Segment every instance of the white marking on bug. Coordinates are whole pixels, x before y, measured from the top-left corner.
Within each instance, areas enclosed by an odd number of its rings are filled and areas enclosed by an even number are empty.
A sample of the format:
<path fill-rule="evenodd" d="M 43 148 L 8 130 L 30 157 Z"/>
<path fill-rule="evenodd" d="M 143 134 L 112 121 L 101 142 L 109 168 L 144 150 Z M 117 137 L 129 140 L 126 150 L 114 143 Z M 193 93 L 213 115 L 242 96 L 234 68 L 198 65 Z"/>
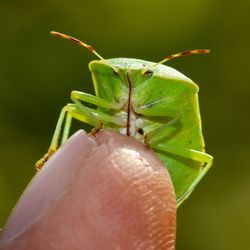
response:
<path fill-rule="evenodd" d="M 128 134 L 127 133 L 127 131 L 126 127 L 123 127 L 119 129 L 119 132 L 124 135 Z"/>
<path fill-rule="evenodd" d="M 130 113 L 130 126 L 129 131 L 130 129 L 130 134 L 131 136 L 135 136 L 137 131 L 136 125 L 136 121 L 137 117 L 135 113 L 131 110 Z"/>
<path fill-rule="evenodd" d="M 119 114 L 120 119 L 123 119 L 121 120 L 126 121 L 127 117 L 127 113 L 123 111 Z"/>
<path fill-rule="evenodd" d="M 136 128 L 143 128 L 144 124 L 144 122 L 142 118 L 137 118 L 135 122 Z"/>
<path fill-rule="evenodd" d="M 138 113 L 137 115 L 132 109 L 130 112 L 130 122 L 129 126 L 130 136 L 135 137 L 138 141 L 143 142 L 144 140 L 144 135 L 140 134 L 137 130 L 144 127 L 144 122 L 142 118 L 138 117 Z M 127 127 L 125 126 L 120 128 L 119 127 L 119 132 L 124 135 L 127 135 Z M 119 114 L 120 118 L 124 119 L 128 116 L 127 115 L 123 110 L 123 112 Z"/>

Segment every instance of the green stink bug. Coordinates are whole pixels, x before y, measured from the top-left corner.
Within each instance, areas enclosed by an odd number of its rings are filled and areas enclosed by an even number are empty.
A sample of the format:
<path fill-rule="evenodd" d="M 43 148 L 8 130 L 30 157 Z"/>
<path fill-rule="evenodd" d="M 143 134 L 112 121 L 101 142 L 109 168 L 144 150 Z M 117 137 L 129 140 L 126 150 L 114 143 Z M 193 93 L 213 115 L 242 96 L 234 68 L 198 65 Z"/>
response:
<path fill-rule="evenodd" d="M 77 91 L 72 91 L 71 98 L 73 102 L 66 105 L 61 111 L 48 153 L 36 163 L 36 169 L 40 169 L 44 163 L 58 148 L 60 132 L 64 124 L 61 141 L 61 145 L 68 139 L 72 117 L 93 126 L 97 132 L 100 128 L 111 128 L 123 134 L 130 136 L 152 148 L 167 168 L 172 179 L 176 194 L 178 206 L 190 195 L 194 188 L 212 165 L 213 157 L 205 153 L 204 144 L 201 128 L 201 123 L 198 100 L 198 86 L 191 80 L 178 71 L 162 64 L 173 58 L 187 55 L 208 53 L 208 50 L 192 50 L 170 55 L 160 62 L 156 63 L 137 59 L 122 58 L 104 59 L 89 45 L 73 37 L 56 32 L 50 32 L 54 35 L 70 40 L 85 47 L 97 56 L 100 60 L 91 61 L 89 65 L 93 80 L 96 96 Z M 83 103 L 88 103 L 97 106 L 97 110 L 89 107 Z"/>

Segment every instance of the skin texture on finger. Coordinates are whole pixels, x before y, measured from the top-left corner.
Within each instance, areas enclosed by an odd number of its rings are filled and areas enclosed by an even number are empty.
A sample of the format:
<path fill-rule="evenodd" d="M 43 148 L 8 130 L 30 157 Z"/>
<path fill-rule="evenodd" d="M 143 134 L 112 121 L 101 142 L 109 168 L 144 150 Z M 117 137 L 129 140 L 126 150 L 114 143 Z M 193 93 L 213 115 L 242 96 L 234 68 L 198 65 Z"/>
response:
<path fill-rule="evenodd" d="M 162 163 L 152 151 L 132 138 L 107 130 L 90 137 L 84 131 L 78 131 L 73 137 L 50 158 L 41 171 L 36 174 L 17 204 L 5 227 L 0 239 L 0 249 L 39 249 L 58 249 L 62 250 L 67 249 L 109 250 L 138 249 L 166 250 L 175 249 L 176 217 L 176 208 L 174 190 L 169 176 Z"/>

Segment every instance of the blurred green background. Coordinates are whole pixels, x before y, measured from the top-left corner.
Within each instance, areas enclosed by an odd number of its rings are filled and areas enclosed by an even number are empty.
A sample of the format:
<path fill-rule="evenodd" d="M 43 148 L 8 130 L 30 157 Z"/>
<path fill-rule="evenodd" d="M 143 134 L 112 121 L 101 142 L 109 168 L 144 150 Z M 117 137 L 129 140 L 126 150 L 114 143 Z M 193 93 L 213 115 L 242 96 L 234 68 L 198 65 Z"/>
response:
<path fill-rule="evenodd" d="M 60 110 L 69 100 L 70 90 L 78 90 L 93 93 L 91 77 L 87 67 L 89 61 L 97 58 L 82 48 L 68 42 L 51 37 L 47 32 L 54 30 L 73 35 L 93 45 L 102 56 L 107 58 L 118 57 L 129 57 L 157 61 L 172 53 L 188 49 L 207 48 L 212 50 L 211 54 L 176 59 L 167 64 L 182 72 L 200 85 L 200 102 L 204 134 L 208 151 L 215 159 L 213 167 L 190 198 L 178 211 L 177 250 L 249 249 L 250 217 L 250 138 L 249 134 L 250 122 L 249 110 L 250 104 L 250 65 L 249 61 L 250 49 L 250 3 L 246 1 L 208 0 L 177 1 L 173 0 L 135 1 L 130 0 L 122 1 L 111 0 L 33 1 L 26 1 L 1 1 L 0 8 L 1 37 L 0 42 L 0 110 L 1 114 L 0 131 L 1 158 L 0 171 L 0 226 L 2 226 L 15 203 L 34 173 L 33 164 L 47 150 Z"/>

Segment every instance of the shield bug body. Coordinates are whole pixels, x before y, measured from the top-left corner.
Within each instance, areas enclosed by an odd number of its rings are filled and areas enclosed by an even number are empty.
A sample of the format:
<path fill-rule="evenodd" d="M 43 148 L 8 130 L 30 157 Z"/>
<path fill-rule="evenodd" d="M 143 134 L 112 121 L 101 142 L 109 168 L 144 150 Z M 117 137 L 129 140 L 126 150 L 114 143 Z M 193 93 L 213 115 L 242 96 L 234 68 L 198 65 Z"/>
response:
<path fill-rule="evenodd" d="M 43 164 L 56 149 L 67 140 L 72 118 L 76 119 L 93 126 L 96 132 L 102 128 L 111 128 L 128 136 L 132 136 L 137 140 L 149 146 L 160 158 L 168 170 L 172 179 L 176 194 L 178 206 L 187 198 L 212 164 L 213 157 L 205 153 L 202 133 L 198 99 L 198 86 L 191 80 L 176 70 L 161 64 L 173 58 L 193 54 L 207 53 L 209 50 L 191 50 L 168 56 L 162 61 L 157 63 L 136 59 L 122 58 L 104 59 L 90 46 L 75 38 L 56 32 L 51 32 L 52 34 L 75 42 L 87 48 L 101 59 L 90 62 L 89 67 L 93 79 L 96 96 L 77 91 L 72 91 L 71 98 L 73 102 L 66 105 L 61 112 L 48 153 L 36 163 L 36 168 L 40 169 Z M 85 104 L 91 104 L 97 106 L 96 110 Z M 63 127 L 61 143 L 59 143 L 60 132 Z"/>

